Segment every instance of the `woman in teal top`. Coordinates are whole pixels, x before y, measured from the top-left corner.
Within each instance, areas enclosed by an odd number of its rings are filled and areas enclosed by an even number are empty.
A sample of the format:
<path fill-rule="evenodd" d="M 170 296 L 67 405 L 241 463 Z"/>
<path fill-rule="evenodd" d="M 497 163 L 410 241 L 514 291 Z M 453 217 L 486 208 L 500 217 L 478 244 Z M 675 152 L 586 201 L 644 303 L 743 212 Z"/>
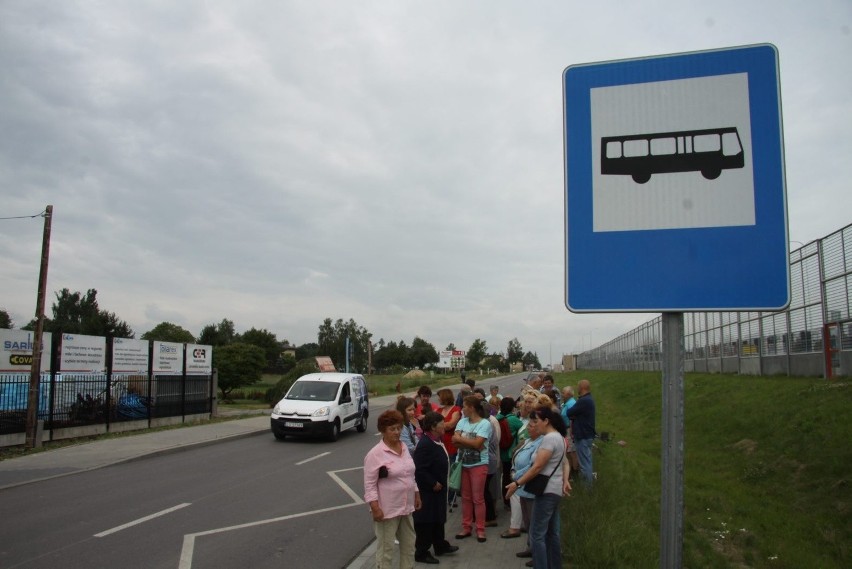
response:
<path fill-rule="evenodd" d="M 477 540 L 481 543 L 486 541 L 485 530 L 485 522 L 486 518 L 484 492 L 488 469 L 488 442 L 492 429 L 490 421 L 483 417 L 480 401 L 476 396 L 469 396 L 464 399 L 462 412 L 463 418 L 458 422 L 452 441 L 458 450 L 457 460 L 462 463 L 462 529 L 455 539 L 462 539 L 472 535 L 474 513 L 475 512 Z"/>

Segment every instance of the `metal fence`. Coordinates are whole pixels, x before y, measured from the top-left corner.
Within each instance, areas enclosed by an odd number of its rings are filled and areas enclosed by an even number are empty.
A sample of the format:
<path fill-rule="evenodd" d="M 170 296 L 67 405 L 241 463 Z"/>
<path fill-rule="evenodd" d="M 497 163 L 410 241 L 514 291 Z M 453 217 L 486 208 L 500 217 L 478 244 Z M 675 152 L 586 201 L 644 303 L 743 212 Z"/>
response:
<path fill-rule="evenodd" d="M 213 375 L 158 375 L 42 373 L 39 392 L 39 419 L 44 421 L 44 430 L 49 432 L 50 440 L 62 438 L 62 429 L 90 426 L 101 426 L 103 431 L 117 430 L 121 423 L 132 421 L 147 421 L 147 426 L 152 426 L 152 421 L 159 418 L 184 417 L 212 412 L 214 392 Z M 25 433 L 29 374 L 17 373 L 0 374 L 0 436 Z"/>
<path fill-rule="evenodd" d="M 790 253 L 791 303 L 787 310 L 779 312 L 690 312 L 684 314 L 684 345 L 685 371 L 735 373 L 755 375 L 838 376 L 852 376 L 852 243 L 852 223 L 834 233 L 796 249 Z M 647 370 L 660 370 L 661 340 L 661 317 L 657 317 L 614 339 L 577 357 L 578 369 Z"/>

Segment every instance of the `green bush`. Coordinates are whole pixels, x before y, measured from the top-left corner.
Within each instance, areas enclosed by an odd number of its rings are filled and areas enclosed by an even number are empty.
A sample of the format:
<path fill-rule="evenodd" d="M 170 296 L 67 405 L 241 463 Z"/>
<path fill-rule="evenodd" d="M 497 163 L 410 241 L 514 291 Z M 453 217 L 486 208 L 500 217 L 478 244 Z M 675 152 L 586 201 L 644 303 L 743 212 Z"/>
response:
<path fill-rule="evenodd" d="M 266 402 L 274 406 L 280 399 L 282 399 L 294 382 L 301 376 L 319 371 L 316 362 L 313 358 L 308 358 L 298 362 L 294 368 L 292 369 L 273 386 L 266 391 Z"/>

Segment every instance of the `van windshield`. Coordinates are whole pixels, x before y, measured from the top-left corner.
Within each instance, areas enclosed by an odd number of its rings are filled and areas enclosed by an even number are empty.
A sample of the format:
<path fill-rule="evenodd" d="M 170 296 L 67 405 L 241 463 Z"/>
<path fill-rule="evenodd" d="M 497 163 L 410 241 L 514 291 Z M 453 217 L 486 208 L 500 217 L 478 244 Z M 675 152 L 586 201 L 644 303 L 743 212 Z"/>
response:
<path fill-rule="evenodd" d="M 330 401 L 335 401 L 339 383 L 323 381 L 301 381 L 294 384 L 286 395 L 286 399 L 295 400 Z"/>

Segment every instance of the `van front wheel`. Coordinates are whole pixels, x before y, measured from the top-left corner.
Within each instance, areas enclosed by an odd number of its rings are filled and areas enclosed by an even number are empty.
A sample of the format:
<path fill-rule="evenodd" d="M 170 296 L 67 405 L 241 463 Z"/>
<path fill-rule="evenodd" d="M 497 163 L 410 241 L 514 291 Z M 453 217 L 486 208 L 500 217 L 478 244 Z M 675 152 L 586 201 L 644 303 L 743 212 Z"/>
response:
<path fill-rule="evenodd" d="M 328 436 L 328 440 L 331 442 L 337 441 L 340 433 L 340 424 L 338 419 L 336 419 L 331 426 Z"/>

